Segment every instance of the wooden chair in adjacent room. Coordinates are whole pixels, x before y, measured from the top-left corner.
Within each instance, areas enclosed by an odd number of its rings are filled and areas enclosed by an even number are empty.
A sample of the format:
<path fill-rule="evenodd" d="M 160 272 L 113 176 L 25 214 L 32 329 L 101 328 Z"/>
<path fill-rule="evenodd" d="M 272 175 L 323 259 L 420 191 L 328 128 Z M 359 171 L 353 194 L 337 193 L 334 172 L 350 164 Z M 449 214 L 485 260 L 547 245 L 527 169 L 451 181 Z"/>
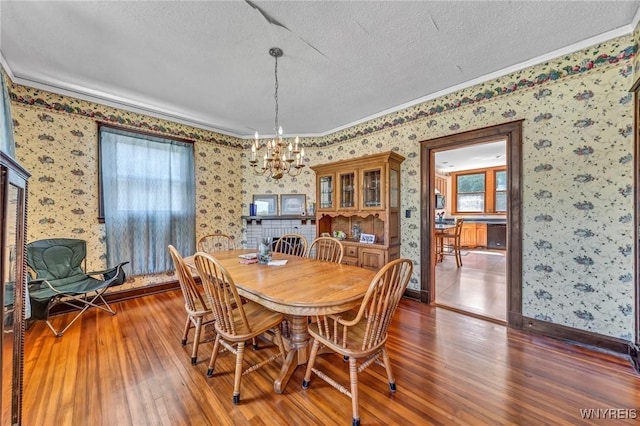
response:
<path fill-rule="evenodd" d="M 306 254 L 308 244 L 306 238 L 301 235 L 293 233 L 288 233 L 290 234 L 285 234 L 279 237 L 275 244 L 274 248 L 274 252 L 277 252 L 300 257 L 304 257 Z"/>
<path fill-rule="evenodd" d="M 314 339 L 302 386 L 306 390 L 309 386 L 312 372 L 352 399 L 352 425 L 360 425 L 358 399 L 358 374 L 366 368 L 376 362 L 380 364 L 379 357 L 382 357 L 382 364 L 386 370 L 386 374 L 391 392 L 396 392 L 396 386 L 392 371 L 390 360 L 385 347 L 388 336 L 388 330 L 395 311 L 411 277 L 413 265 L 409 259 L 396 259 L 386 264 L 374 277 L 359 308 L 340 314 L 316 317 L 316 322 L 309 325 L 309 333 Z M 349 361 L 350 381 L 350 390 L 313 366 L 322 347 L 339 354 Z"/>
<path fill-rule="evenodd" d="M 343 244 L 338 240 L 332 237 L 317 237 L 311 244 L 307 253 L 308 258 L 336 263 L 341 263 L 343 256 L 343 250 L 344 252 Z"/>
<path fill-rule="evenodd" d="M 233 397 L 234 404 L 238 404 L 240 400 L 241 380 L 242 376 L 278 358 L 284 361 L 285 350 L 279 326 L 284 318 L 283 314 L 272 311 L 252 301 L 242 301 L 232 278 L 224 267 L 214 258 L 208 254 L 199 252 L 194 255 L 194 262 L 213 311 L 215 320 L 214 326 L 217 333 L 207 375 L 212 378 L 218 354 L 221 345 L 236 355 Z M 250 341 L 263 334 L 278 347 L 278 353 L 261 362 L 243 370 L 244 351 L 246 342 Z"/>
<path fill-rule="evenodd" d="M 200 238 L 197 243 L 197 247 L 198 251 L 206 252 L 208 253 L 217 251 L 234 250 L 235 246 L 233 239 L 228 235 L 220 233 L 215 233 L 206 235 Z"/>
<path fill-rule="evenodd" d="M 173 246 L 169 244 L 168 249 L 173 260 L 176 272 L 184 299 L 187 317 L 183 335 L 181 342 L 183 346 L 187 344 L 188 335 L 191 328 L 195 328 L 191 359 L 191 363 L 195 365 L 197 362 L 197 357 L 202 331 L 205 325 L 214 321 L 212 312 L 206 299 L 205 295 L 201 293 L 188 267 L 181 256 Z"/>
<path fill-rule="evenodd" d="M 463 218 L 457 218 L 455 224 L 455 228 L 453 228 L 447 232 L 440 233 L 438 236 L 441 240 L 439 244 L 440 249 L 438 254 L 441 260 L 443 255 L 455 255 L 457 267 L 462 267 L 461 246 L 461 234 L 463 222 Z"/>

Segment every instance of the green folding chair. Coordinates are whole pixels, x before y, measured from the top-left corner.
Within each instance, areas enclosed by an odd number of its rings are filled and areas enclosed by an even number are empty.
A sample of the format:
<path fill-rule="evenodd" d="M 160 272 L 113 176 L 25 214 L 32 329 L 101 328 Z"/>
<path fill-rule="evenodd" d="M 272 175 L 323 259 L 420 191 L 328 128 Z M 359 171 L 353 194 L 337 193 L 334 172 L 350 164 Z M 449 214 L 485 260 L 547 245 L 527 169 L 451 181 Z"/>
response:
<path fill-rule="evenodd" d="M 36 277 L 28 277 L 28 288 L 31 305 L 31 319 L 38 320 L 45 320 L 48 326 L 57 337 L 62 336 L 71 325 L 90 307 L 94 307 L 112 314 L 116 314 L 103 297 L 108 288 L 112 286 L 123 284 L 126 278 L 123 266 L 130 262 L 123 262 L 112 268 L 103 271 L 85 272 L 86 266 L 86 241 L 78 239 L 55 238 L 39 240 L 26 245 L 27 264 Z M 60 302 L 79 310 L 76 316 L 60 331 L 56 330 L 49 320 L 49 314 L 52 308 Z"/>

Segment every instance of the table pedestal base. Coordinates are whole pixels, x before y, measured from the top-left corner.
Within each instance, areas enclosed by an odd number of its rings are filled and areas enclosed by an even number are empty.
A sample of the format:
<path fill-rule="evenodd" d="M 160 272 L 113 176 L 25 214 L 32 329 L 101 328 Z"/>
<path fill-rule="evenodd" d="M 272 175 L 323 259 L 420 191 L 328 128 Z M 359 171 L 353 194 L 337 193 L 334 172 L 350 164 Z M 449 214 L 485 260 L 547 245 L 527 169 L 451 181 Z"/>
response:
<path fill-rule="evenodd" d="M 289 328 L 290 333 L 289 340 L 289 351 L 286 356 L 280 372 L 274 383 L 274 391 L 278 394 L 282 394 L 286 386 L 297 366 L 306 364 L 309 354 L 308 316 L 288 316 Z"/>

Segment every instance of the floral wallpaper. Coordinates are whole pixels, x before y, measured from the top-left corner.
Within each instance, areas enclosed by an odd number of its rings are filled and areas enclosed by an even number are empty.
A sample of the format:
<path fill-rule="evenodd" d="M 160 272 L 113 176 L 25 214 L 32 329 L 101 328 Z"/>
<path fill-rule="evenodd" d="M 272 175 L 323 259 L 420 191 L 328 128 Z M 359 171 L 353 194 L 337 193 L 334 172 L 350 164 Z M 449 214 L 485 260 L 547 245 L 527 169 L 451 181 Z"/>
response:
<path fill-rule="evenodd" d="M 98 176 L 97 172 L 98 122 L 136 128 L 172 136 L 185 137 L 195 141 L 196 190 L 197 206 L 196 238 L 217 231 L 228 233 L 239 241 L 241 237 L 241 225 L 238 220 L 241 202 L 239 192 L 241 186 L 238 168 L 239 144 L 237 139 L 152 118 L 17 85 L 10 83 L 17 160 L 33 174 L 29 182 L 29 218 L 27 241 L 56 237 L 80 238 L 87 241 L 87 270 L 100 270 L 106 267 L 104 224 L 98 223 Z M 173 276 L 131 276 L 125 285 L 113 289 L 117 291 L 166 281 Z"/>
<path fill-rule="evenodd" d="M 303 140 L 309 166 L 392 149 L 407 158 L 402 165 L 402 210 L 420 211 L 420 141 L 515 120 L 523 120 L 523 278 L 523 316 L 628 340 L 634 339 L 634 302 L 633 107 L 631 89 L 637 46 L 631 34 L 556 59 L 323 137 Z M 306 193 L 309 200 L 315 199 L 315 176 L 308 166 L 299 177 L 273 181 L 254 175 L 247 162 L 249 142 L 12 84 L 11 91 L 18 159 L 34 174 L 30 184 L 29 240 L 56 233 L 67 235 L 80 233 L 91 240 L 90 253 L 103 251 L 103 229 L 94 215 L 97 209 L 95 163 L 96 119 L 188 138 L 196 142 L 198 199 L 198 234 L 220 229 L 241 239 L 243 232 L 240 216 L 246 214 L 254 193 Z M 413 259 L 416 265 L 410 287 L 420 289 L 420 255 L 419 214 L 402 219 L 402 256 Z M 143 285 L 151 281 L 138 277 L 133 285 Z M 101 260 L 98 254 L 92 261 L 99 265 Z"/>

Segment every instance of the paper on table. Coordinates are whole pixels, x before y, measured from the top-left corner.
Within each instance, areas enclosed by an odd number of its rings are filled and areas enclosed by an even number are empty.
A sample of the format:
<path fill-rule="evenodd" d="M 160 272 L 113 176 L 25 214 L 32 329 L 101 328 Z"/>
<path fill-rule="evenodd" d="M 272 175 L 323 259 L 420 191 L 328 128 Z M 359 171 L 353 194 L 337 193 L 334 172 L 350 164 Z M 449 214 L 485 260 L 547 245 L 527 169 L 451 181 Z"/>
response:
<path fill-rule="evenodd" d="M 240 258 L 245 259 L 256 259 L 257 257 L 257 253 L 249 253 L 247 254 L 243 254 L 239 255 Z"/>
<path fill-rule="evenodd" d="M 283 259 L 281 260 L 272 260 L 268 262 L 268 265 L 275 266 L 282 266 L 286 264 L 287 263 L 287 259 Z"/>

